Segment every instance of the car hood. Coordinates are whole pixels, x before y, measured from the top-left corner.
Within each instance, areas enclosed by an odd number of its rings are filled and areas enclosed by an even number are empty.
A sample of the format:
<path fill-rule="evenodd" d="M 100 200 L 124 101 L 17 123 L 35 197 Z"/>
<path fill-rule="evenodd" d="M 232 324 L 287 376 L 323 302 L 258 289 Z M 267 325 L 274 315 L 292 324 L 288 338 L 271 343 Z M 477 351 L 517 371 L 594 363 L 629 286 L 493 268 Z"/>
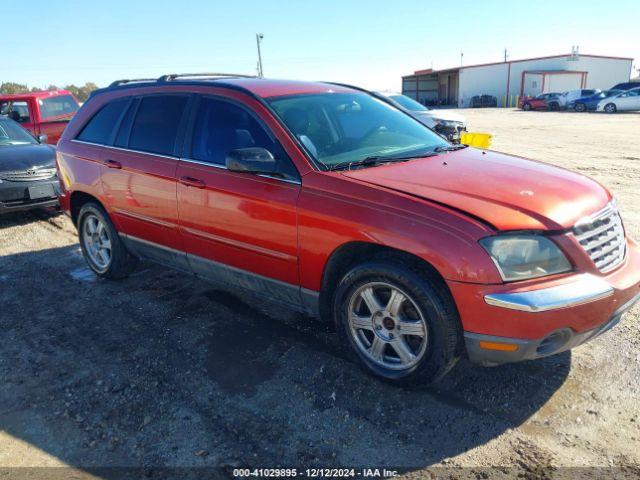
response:
<path fill-rule="evenodd" d="M 8 171 L 25 170 L 32 167 L 55 167 L 55 150 L 51 145 L 35 144 L 33 145 L 0 146 L 0 171 Z"/>
<path fill-rule="evenodd" d="M 463 116 L 449 110 L 430 110 L 426 111 L 415 111 L 411 113 L 417 118 L 426 117 L 441 120 L 453 121 L 467 124 L 466 123 L 466 118 Z"/>
<path fill-rule="evenodd" d="M 612 199 L 604 187 L 587 177 L 547 164 L 495 152 L 467 149 L 404 162 L 342 172 L 347 177 L 426 199 L 466 212 L 489 223 L 499 230 L 515 230 L 530 229 L 557 230 L 572 227 L 580 219 L 602 208 Z"/>

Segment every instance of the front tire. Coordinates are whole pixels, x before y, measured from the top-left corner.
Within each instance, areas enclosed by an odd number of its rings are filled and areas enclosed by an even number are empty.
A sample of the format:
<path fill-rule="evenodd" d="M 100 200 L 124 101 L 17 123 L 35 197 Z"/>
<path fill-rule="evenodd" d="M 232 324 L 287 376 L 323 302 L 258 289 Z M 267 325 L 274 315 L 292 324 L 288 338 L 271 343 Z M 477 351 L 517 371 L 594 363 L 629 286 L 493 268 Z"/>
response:
<path fill-rule="evenodd" d="M 78 227 L 79 241 L 84 258 L 88 265 L 98 277 L 112 279 L 120 279 L 126 277 L 135 267 L 138 259 L 130 255 L 108 215 L 100 205 L 90 202 L 82 206 L 78 216 Z"/>
<path fill-rule="evenodd" d="M 607 113 L 616 113 L 617 109 L 616 105 L 612 103 L 609 103 L 605 105 L 604 110 Z"/>
<path fill-rule="evenodd" d="M 525 111 L 530 111 L 532 108 L 531 104 L 529 103 L 524 103 L 522 109 Z"/>
<path fill-rule="evenodd" d="M 349 271 L 339 283 L 334 300 L 334 314 L 344 340 L 355 357 L 368 373 L 396 385 L 429 384 L 440 380 L 456 363 L 462 339 L 459 319 L 453 300 L 445 286 L 435 278 L 396 259 L 380 259 L 360 264 Z"/>
<path fill-rule="evenodd" d="M 556 102 L 551 102 L 549 105 L 549 109 L 552 111 L 556 111 L 559 110 L 559 104 Z"/>

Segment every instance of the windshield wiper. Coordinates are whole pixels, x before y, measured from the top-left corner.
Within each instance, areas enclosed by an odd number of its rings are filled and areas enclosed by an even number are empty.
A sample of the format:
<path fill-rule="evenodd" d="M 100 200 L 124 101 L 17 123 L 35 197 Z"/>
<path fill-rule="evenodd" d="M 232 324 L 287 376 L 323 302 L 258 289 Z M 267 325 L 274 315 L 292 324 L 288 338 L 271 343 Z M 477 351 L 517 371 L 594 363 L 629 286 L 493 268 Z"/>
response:
<path fill-rule="evenodd" d="M 451 145 L 438 147 L 434 149 L 434 152 L 440 153 L 443 152 L 453 151 L 460 150 L 466 148 L 468 148 L 468 145 L 465 145 L 459 144 L 457 145 Z"/>
<path fill-rule="evenodd" d="M 407 156 L 374 156 L 366 157 L 365 159 L 356 161 L 340 163 L 329 167 L 330 171 L 347 169 L 348 171 L 353 167 L 362 167 L 375 166 L 387 163 L 402 162 L 418 158 L 426 157 L 435 155 L 435 153 L 427 153 L 425 154 Z"/>

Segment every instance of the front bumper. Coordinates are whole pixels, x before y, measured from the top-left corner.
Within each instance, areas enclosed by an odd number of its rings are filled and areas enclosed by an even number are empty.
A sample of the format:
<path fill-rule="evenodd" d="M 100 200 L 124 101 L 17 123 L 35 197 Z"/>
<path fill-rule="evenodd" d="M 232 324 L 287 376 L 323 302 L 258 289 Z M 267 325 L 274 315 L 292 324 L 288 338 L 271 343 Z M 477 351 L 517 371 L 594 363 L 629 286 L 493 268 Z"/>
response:
<path fill-rule="evenodd" d="M 563 328 L 552 332 L 545 337 L 537 340 L 531 340 L 513 339 L 465 332 L 464 337 L 468 358 L 473 362 L 488 366 L 540 358 L 569 350 L 595 338 L 615 326 L 621 319 L 640 299 L 640 292 L 638 294 L 615 311 L 609 319 L 600 325 L 593 329 L 578 333 L 569 328 Z"/>
<path fill-rule="evenodd" d="M 553 278 L 536 280 L 519 284 L 483 285 L 448 282 L 459 312 L 465 334 L 467 353 L 471 360 L 483 364 L 493 364 L 525 360 L 554 354 L 577 346 L 593 338 L 615 325 L 620 319 L 640 298 L 640 246 L 627 238 L 627 254 L 623 263 L 615 270 L 605 275 L 596 272 L 559 276 Z"/>
<path fill-rule="evenodd" d="M 20 211 L 36 208 L 54 207 L 58 205 L 59 183 L 57 177 L 34 181 L 9 181 L 3 180 L 0 184 L 0 214 L 5 213 Z M 36 187 L 47 186 L 50 185 L 53 187 L 53 196 L 49 196 L 42 198 L 31 198 L 29 187 Z"/>

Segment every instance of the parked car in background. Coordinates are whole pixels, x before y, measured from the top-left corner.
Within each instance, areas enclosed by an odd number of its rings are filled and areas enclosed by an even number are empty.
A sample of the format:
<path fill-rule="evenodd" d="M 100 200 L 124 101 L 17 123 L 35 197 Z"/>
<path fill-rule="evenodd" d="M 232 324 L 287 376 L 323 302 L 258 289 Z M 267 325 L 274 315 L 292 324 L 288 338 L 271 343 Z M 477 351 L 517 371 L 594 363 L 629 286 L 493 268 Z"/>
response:
<path fill-rule="evenodd" d="M 470 108 L 482 108 L 497 107 L 497 97 L 490 95 L 478 95 L 472 97 L 470 103 Z"/>
<path fill-rule="evenodd" d="M 632 81 L 630 82 L 620 83 L 614 86 L 611 90 L 628 90 L 638 88 L 640 87 L 640 81 Z"/>
<path fill-rule="evenodd" d="M 467 122 L 465 117 L 453 111 L 441 109 L 430 109 L 411 98 L 402 94 L 393 92 L 381 92 L 379 94 L 392 101 L 394 105 L 404 110 L 423 124 L 432 129 L 452 142 L 459 143 L 461 133 L 467 131 Z"/>
<path fill-rule="evenodd" d="M 550 92 L 546 93 L 542 93 L 534 97 L 529 96 L 518 98 L 518 107 L 526 111 L 533 110 L 540 110 L 549 108 L 549 102 L 557 98 L 561 94 L 556 92 Z M 557 105 L 555 102 L 551 105 Z"/>
<path fill-rule="evenodd" d="M 567 102 L 567 109 L 572 109 L 577 112 L 594 111 L 596 110 L 598 104 L 602 99 L 610 97 L 622 92 L 624 90 L 613 90 L 602 91 L 585 97 L 583 97 Z"/>
<path fill-rule="evenodd" d="M 433 382 L 447 373 L 461 354 L 480 364 L 497 364 L 545 357 L 580 345 L 614 326 L 640 297 L 640 246 L 626 236 L 614 199 L 605 187 L 582 175 L 534 160 L 452 144 L 398 108 L 361 89 L 336 84 L 220 76 L 166 75 L 155 81 L 118 82 L 93 94 L 62 135 L 57 154 L 62 189 L 60 202 L 78 229 L 80 246 L 88 266 L 101 278 L 122 278 L 132 271 L 136 258 L 147 258 L 211 280 L 224 288 L 262 296 L 335 323 L 348 350 L 368 372 L 397 384 Z"/>
<path fill-rule="evenodd" d="M 49 143 L 54 144 L 58 141 L 65 127 L 79 108 L 78 100 L 69 92 L 64 90 L 32 92 L 22 94 L 0 95 L 0 115 L 6 116 L 19 123 L 35 136 L 42 135 L 47 135 Z"/>
<path fill-rule="evenodd" d="M 600 101 L 597 106 L 597 111 L 603 111 L 607 113 L 614 113 L 618 111 L 627 111 L 640 110 L 640 87 L 638 87 L 633 89 L 621 92 L 613 96 Z"/>
<path fill-rule="evenodd" d="M 59 189 L 55 163 L 55 149 L 50 145 L 42 144 L 16 122 L 8 118 L 0 116 L 0 214 L 13 211 L 54 206 L 58 204 L 57 196 Z"/>
<path fill-rule="evenodd" d="M 565 92 L 561 94 L 555 99 L 549 101 L 549 108 L 554 110 L 559 109 L 566 109 L 568 103 L 579 98 L 586 97 L 592 95 L 601 91 L 600 89 L 578 89 Z"/>

